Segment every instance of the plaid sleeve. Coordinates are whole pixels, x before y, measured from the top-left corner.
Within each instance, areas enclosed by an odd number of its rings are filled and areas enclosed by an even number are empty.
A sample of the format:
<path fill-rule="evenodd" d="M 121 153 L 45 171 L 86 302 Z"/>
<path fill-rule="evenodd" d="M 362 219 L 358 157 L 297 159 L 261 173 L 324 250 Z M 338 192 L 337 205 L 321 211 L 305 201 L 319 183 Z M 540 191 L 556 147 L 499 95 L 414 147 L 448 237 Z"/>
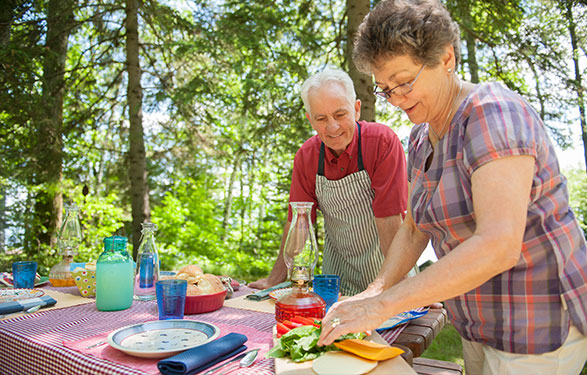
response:
<path fill-rule="evenodd" d="M 533 109 L 517 95 L 497 85 L 491 85 L 484 95 L 480 94 L 474 97 L 467 123 L 464 128 L 463 141 L 463 162 L 465 167 L 470 175 L 478 168 L 488 162 L 501 158 L 510 156 L 525 155 L 537 156 L 537 148 L 536 127 L 542 125 Z"/>

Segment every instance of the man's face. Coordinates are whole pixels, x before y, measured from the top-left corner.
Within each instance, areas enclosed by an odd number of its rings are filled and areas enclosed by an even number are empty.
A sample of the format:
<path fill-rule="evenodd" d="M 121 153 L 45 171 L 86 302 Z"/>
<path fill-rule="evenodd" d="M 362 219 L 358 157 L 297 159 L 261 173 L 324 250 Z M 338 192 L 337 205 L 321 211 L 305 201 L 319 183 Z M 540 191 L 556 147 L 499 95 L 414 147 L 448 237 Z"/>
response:
<path fill-rule="evenodd" d="M 324 144 L 332 150 L 337 156 L 341 155 L 352 140 L 356 126 L 355 123 L 360 117 L 360 100 L 356 100 L 355 103 L 350 103 L 345 93 L 344 87 L 339 82 L 327 82 L 319 88 L 312 88 L 308 93 L 308 99 L 310 110 L 306 115 L 312 126 Z"/>

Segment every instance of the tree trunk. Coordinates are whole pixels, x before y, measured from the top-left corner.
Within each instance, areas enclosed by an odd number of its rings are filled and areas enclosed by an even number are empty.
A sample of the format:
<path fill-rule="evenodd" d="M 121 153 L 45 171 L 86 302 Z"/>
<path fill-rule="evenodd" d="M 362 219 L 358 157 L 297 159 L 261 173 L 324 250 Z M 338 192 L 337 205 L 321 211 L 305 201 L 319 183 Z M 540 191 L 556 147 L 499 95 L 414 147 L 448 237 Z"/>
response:
<path fill-rule="evenodd" d="M 580 122 L 584 151 L 584 156 L 586 172 L 587 172 L 587 127 L 585 109 L 584 89 L 582 83 L 582 79 L 581 70 L 579 64 L 579 51 L 577 43 L 576 28 L 572 10 L 574 1 L 567 1 L 563 3 L 566 5 L 565 13 L 567 19 L 572 49 L 572 55 L 574 66 L 575 76 L 574 83 L 577 93 L 578 98 L 577 99 L 580 116 Z"/>
<path fill-rule="evenodd" d="M 373 95 L 373 81 L 371 76 L 358 71 L 352 59 L 352 55 L 354 40 L 358 27 L 370 9 L 370 0 L 347 0 L 347 18 L 348 16 L 347 31 L 346 58 L 348 65 L 348 72 L 354 84 L 358 99 L 362 101 L 361 112 L 361 119 L 367 121 L 375 121 L 375 95 Z"/>
<path fill-rule="evenodd" d="M 228 185 L 226 188 L 226 195 L 225 200 L 223 217 L 222 234 L 221 241 L 224 242 L 226 241 L 228 234 L 229 221 L 231 212 L 232 200 L 232 192 L 240 166 L 240 154 L 238 154 L 234 157 L 233 164 L 233 168 L 230 176 Z"/>
<path fill-rule="evenodd" d="M 133 256 L 136 260 L 141 234 L 141 223 L 150 219 L 150 212 L 147 179 L 146 158 L 144 140 L 144 132 L 142 122 L 142 100 L 141 71 L 139 63 L 138 11 L 139 0 L 126 0 L 126 52 L 128 79 L 127 96 L 130 126 L 129 131 L 129 171 L 132 217 L 132 232 Z"/>
<path fill-rule="evenodd" d="M 17 5 L 15 0 L 5 0 L 5 4 L 2 6 L 0 6 L 0 46 L 6 45 L 10 40 L 11 31 L 11 27 L 14 16 L 14 11 Z"/>
<path fill-rule="evenodd" d="M 62 215 L 62 194 L 60 186 L 62 175 L 63 145 L 62 133 L 63 117 L 63 100 L 65 88 L 64 75 L 68 37 L 71 32 L 74 20 L 73 16 L 74 0 L 52 0 L 48 2 L 46 48 L 43 63 L 42 96 L 42 114 L 35 125 L 35 143 L 33 151 L 36 172 L 33 183 L 40 188 L 35 197 L 34 210 L 34 221 L 29 239 L 34 242 L 29 242 L 27 249 L 33 255 L 47 247 L 55 247 L 58 228 L 60 224 Z"/>

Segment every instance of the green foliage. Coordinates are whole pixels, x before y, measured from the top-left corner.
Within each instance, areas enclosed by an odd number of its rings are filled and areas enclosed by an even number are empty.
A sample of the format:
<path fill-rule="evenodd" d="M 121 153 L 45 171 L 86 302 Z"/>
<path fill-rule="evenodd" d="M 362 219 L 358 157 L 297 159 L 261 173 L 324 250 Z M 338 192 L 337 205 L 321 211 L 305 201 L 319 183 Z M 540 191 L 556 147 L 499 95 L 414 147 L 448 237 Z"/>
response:
<path fill-rule="evenodd" d="M 139 28 L 143 94 L 143 123 L 152 221 L 160 226 L 155 238 L 160 247 L 164 270 L 198 262 L 206 271 L 251 280 L 267 274 L 276 258 L 287 213 L 287 202 L 293 157 L 297 149 L 313 132 L 305 117 L 299 93 L 302 80 L 325 65 L 344 66 L 345 8 L 324 0 L 183 2 L 146 0 L 141 2 Z M 4 250 L 12 254 L 1 259 L 29 256 L 39 261 L 43 273 L 59 259 L 54 249 L 36 244 L 35 239 L 23 240 L 38 224 L 32 214 L 38 195 L 51 189 L 62 192 L 64 201 L 79 204 L 84 238 L 77 260 L 88 261 L 99 256 L 102 238 L 115 234 L 130 236 L 131 211 L 128 172 L 128 127 L 126 94 L 124 8 L 120 0 L 82 1 L 75 10 L 76 25 L 70 35 L 66 61 L 62 133 L 57 136 L 63 143 L 62 182 L 50 186 L 36 182 L 40 157 L 36 149 L 35 125 L 44 116 L 42 90 L 47 11 L 46 2 L 24 1 L 12 21 L 9 40 L 0 45 L 0 194 L 8 198 L 0 209 L 7 226 Z M 576 105 L 576 87 L 566 62 L 569 58 L 566 20 L 546 1 L 445 1 L 463 31 L 474 36 L 482 80 L 501 80 L 530 99 L 550 127 L 559 145 L 568 145 L 569 124 L 577 122 L 568 107 Z M 572 203 L 580 220 L 585 226 L 585 183 L 579 172 L 568 179 Z M 396 129 L 407 121 L 386 104 L 378 106 L 378 119 Z M 582 4 L 575 4 L 580 52 L 585 49 L 585 20 Z M 320 216 L 317 234 L 319 244 L 324 240 Z"/>
<path fill-rule="evenodd" d="M 587 236 L 587 176 L 583 170 L 577 169 L 573 169 L 565 172 L 567 179 L 569 194 L 569 202 L 585 235 Z"/>

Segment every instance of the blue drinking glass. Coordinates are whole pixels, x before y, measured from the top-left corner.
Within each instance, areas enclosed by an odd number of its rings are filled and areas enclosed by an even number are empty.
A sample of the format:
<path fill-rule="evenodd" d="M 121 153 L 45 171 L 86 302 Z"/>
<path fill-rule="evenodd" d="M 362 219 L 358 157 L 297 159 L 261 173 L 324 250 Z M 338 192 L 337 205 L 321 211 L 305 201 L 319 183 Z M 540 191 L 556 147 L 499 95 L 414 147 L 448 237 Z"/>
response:
<path fill-rule="evenodd" d="M 13 282 L 14 288 L 20 288 L 33 289 L 34 285 L 37 267 L 37 262 L 33 261 L 20 261 L 18 262 L 13 262 L 12 264 Z"/>
<path fill-rule="evenodd" d="M 187 281 L 178 279 L 178 280 L 172 279 L 167 280 L 161 280 L 156 282 L 156 292 L 159 315 L 159 320 L 176 319 L 183 319 L 187 288 Z"/>
<path fill-rule="evenodd" d="M 340 288 L 340 276 L 331 274 L 323 274 L 321 275 L 315 275 L 313 282 L 313 291 L 322 297 L 326 304 L 326 311 L 338 300 Z"/>

